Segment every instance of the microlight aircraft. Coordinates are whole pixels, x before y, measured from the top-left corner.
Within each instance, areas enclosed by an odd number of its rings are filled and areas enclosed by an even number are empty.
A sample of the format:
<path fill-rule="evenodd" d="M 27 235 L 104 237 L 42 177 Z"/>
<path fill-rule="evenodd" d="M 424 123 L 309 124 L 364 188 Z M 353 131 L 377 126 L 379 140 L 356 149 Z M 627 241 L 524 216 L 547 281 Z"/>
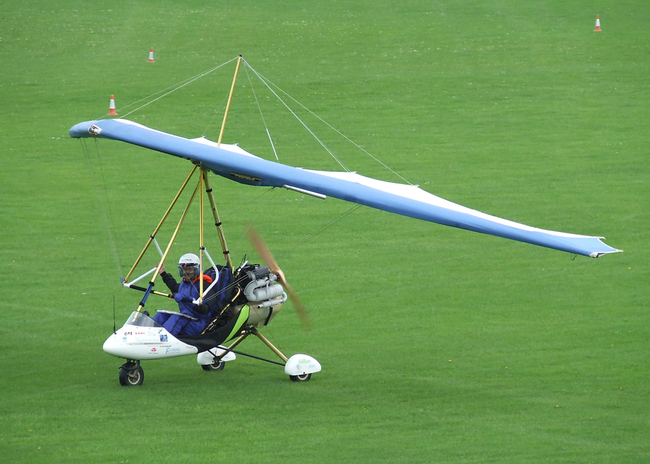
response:
<path fill-rule="evenodd" d="M 198 362 L 206 370 L 222 370 L 225 362 L 236 359 L 235 347 L 252 334 L 263 341 L 283 362 L 264 360 L 284 366 L 285 373 L 294 381 L 306 381 L 322 369 L 317 360 L 305 353 L 287 357 L 262 335 L 258 329 L 268 325 L 290 295 L 303 322 L 307 325 L 307 314 L 262 239 L 250 228 L 249 236 L 267 266 L 245 263 L 236 269 L 232 263 L 209 180 L 209 173 L 250 186 L 278 187 L 324 199 L 330 197 L 418 219 L 594 258 L 620 251 L 603 243 L 600 237 L 574 234 L 536 228 L 493 216 L 447 201 L 413 185 L 381 181 L 352 172 L 321 171 L 298 168 L 257 157 L 237 145 L 230 145 L 221 142 L 235 83 L 241 64 L 248 65 L 241 56 L 237 58 L 236 70 L 218 142 L 214 142 L 202 137 L 190 139 L 163 132 L 126 119 L 112 119 L 88 121 L 77 124 L 70 129 L 70 137 L 118 140 L 188 160 L 195 165 L 123 282 L 123 286 L 144 292 L 144 296 L 123 327 L 115 331 L 104 343 L 106 353 L 128 360 L 120 369 L 120 384 L 127 386 L 141 385 L 144 377 L 140 361 L 195 354 Z M 157 244 L 156 235 L 197 169 L 199 178 L 190 202 L 198 195 L 200 204 L 200 241 L 199 245 L 201 274 L 207 269 L 213 269 L 217 278 L 212 284 L 204 286 L 201 279 L 201 296 L 194 303 L 206 301 L 214 285 L 223 286 L 226 278 L 230 283 L 220 290 L 217 297 L 224 299 L 223 307 L 229 310 L 227 319 L 218 317 L 199 335 L 172 335 L 150 318 L 144 308 L 150 295 L 173 296 L 153 290 L 154 285 L 190 205 L 185 210 L 165 251 Z M 203 214 L 204 194 L 208 197 L 225 261 L 223 266 L 216 265 L 203 242 Z M 160 257 L 160 263 L 148 272 L 132 280 L 131 276 L 152 242 L 157 246 Z M 137 287 L 136 282 L 152 274 L 147 287 Z"/>

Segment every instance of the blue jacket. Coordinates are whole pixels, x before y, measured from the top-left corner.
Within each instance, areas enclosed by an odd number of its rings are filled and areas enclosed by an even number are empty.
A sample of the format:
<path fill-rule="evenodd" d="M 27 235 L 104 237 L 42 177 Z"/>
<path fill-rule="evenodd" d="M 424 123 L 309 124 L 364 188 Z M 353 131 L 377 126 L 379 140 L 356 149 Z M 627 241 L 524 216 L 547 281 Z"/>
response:
<path fill-rule="evenodd" d="M 224 291 L 229 283 L 231 274 L 228 268 L 220 269 L 219 281 L 206 296 L 203 304 L 197 305 L 191 302 L 199 297 L 200 281 L 198 277 L 191 283 L 183 280 L 179 284 L 172 275 L 166 272 L 161 274 L 163 280 L 173 294 L 181 312 L 198 320 L 193 320 L 174 315 L 168 315 L 161 313 L 156 314 L 154 320 L 163 325 L 173 336 L 181 333 L 189 335 L 201 334 L 210 322 L 216 317 L 227 302 L 226 295 L 231 292 Z M 216 277 L 214 269 L 210 267 L 203 275 L 204 293 Z"/>

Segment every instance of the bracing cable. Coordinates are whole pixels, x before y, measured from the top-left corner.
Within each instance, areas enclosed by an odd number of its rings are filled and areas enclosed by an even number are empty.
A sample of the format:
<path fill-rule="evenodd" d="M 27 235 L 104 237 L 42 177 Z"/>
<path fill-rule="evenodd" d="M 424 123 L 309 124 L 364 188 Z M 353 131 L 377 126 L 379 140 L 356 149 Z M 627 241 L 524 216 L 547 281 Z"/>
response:
<path fill-rule="evenodd" d="M 87 163 L 89 172 L 101 214 L 104 226 L 109 242 L 111 250 L 117 269 L 120 278 L 124 277 L 120 262 L 118 250 L 113 232 L 114 226 L 106 184 L 103 167 L 101 161 L 99 145 L 99 141 L 95 138 L 95 144 L 97 155 L 99 170 L 99 174 L 95 173 L 92 162 L 89 149 L 86 143 L 86 139 L 80 139 L 82 143 L 82 150 Z M 97 176 L 101 178 L 99 182 Z"/>
<path fill-rule="evenodd" d="M 343 163 L 330 149 L 306 124 L 293 110 L 273 89 L 266 80 L 263 76 L 262 76 L 244 60 L 245 65 L 251 69 L 251 70 L 269 90 L 285 107 L 296 119 L 312 136 L 332 157 L 346 172 L 351 172 Z"/>
<path fill-rule="evenodd" d="M 122 108 L 126 108 L 147 100 L 157 95 L 161 94 L 161 95 L 147 102 L 123 115 L 122 118 L 123 118 L 159 100 L 184 87 L 206 76 L 237 59 L 239 57 L 236 57 L 230 60 L 182 81 L 179 83 L 162 90 L 154 93 L 135 102 L 125 106 Z"/>
<path fill-rule="evenodd" d="M 245 66 L 244 69 L 246 73 L 249 83 L 263 123 L 268 137 L 275 156 L 277 161 L 279 161 L 279 158 L 276 149 L 263 113 L 256 93 L 248 71 L 248 66 Z"/>
<path fill-rule="evenodd" d="M 279 96 L 271 87 L 272 86 L 314 117 L 335 132 L 340 136 L 353 145 L 376 162 L 408 184 L 413 186 L 413 184 L 376 157 L 326 121 L 312 111 L 268 79 L 260 74 L 254 69 L 244 60 L 245 65 L 260 79 L 279 100 L 305 127 L 334 158 L 346 171 L 350 172 L 342 163 L 315 135 L 300 119 Z"/>

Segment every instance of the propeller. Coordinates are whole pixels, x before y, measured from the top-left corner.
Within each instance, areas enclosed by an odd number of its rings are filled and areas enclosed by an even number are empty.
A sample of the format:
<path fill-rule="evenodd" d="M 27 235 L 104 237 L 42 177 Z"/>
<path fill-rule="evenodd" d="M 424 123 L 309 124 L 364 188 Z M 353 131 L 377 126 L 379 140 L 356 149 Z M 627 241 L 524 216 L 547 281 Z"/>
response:
<path fill-rule="evenodd" d="M 279 267 L 269 249 L 261 237 L 255 230 L 252 225 L 249 225 L 246 231 L 249 239 L 256 249 L 260 256 L 268 267 L 270 271 L 278 276 L 278 280 L 285 289 L 291 298 L 299 316 L 304 328 L 308 329 L 310 325 L 309 316 L 306 309 L 291 286 L 289 285 L 283 272 Z"/>

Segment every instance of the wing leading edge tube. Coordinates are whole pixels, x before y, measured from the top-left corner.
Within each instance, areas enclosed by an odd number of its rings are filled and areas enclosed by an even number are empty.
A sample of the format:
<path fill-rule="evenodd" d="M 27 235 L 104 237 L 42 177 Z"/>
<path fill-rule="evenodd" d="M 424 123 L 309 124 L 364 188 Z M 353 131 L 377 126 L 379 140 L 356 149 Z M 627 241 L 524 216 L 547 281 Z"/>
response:
<path fill-rule="evenodd" d="M 431 194 L 415 186 L 382 181 L 347 172 L 312 171 L 265 160 L 249 153 L 237 146 L 224 144 L 219 145 L 206 139 L 188 139 L 152 129 L 127 120 L 112 119 L 78 123 L 69 130 L 72 138 L 97 137 L 122 141 L 190 160 L 207 168 L 221 176 L 245 184 L 261 186 L 284 187 L 318 196 L 329 196 L 410 217 L 449 226 L 505 238 L 595 258 L 607 254 L 621 251 L 607 245 L 601 241 L 601 237 L 579 235 L 540 229 L 493 216 L 453 203 Z"/>

